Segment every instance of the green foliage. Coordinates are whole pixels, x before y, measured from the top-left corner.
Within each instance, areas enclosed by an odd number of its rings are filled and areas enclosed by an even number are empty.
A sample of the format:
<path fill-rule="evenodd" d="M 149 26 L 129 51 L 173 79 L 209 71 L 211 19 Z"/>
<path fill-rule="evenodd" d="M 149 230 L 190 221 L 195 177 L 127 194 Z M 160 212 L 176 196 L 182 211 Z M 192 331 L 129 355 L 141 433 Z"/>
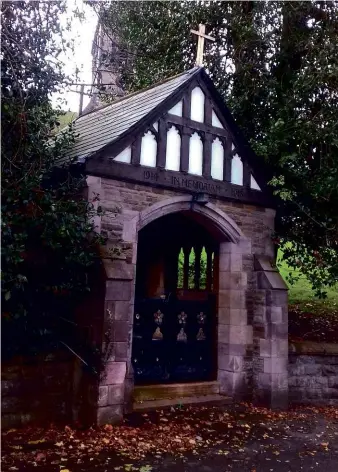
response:
<path fill-rule="evenodd" d="M 322 290 L 325 290 L 326 296 L 325 300 L 321 299 L 319 300 L 315 300 L 316 293 L 312 288 L 311 284 L 306 276 L 301 271 L 299 267 L 295 268 L 289 266 L 284 258 L 282 249 L 279 249 L 277 259 L 277 266 L 282 276 L 286 282 L 289 288 L 289 302 L 292 304 L 299 303 L 301 308 L 305 308 L 309 303 L 311 306 L 326 307 L 328 310 L 337 308 L 338 302 L 338 285 L 332 286 L 324 286 Z M 307 308 L 308 312 L 309 308 Z"/>
<path fill-rule="evenodd" d="M 20 352 L 26 348 L 38 349 L 39 337 L 56 340 L 55 333 L 60 331 L 60 316 L 67 317 L 72 316 L 74 306 L 88 288 L 88 274 L 96 260 L 96 250 L 99 239 L 93 231 L 92 219 L 96 212 L 84 195 L 85 180 L 79 168 L 68 161 L 64 167 L 56 167 L 74 140 L 74 134 L 71 128 L 55 136 L 60 110 L 52 109 L 50 94 L 59 90 L 66 80 L 58 56 L 64 44 L 60 22 L 60 15 L 65 9 L 65 2 L 31 2 L 3 2 L 1 6 L 2 16 L 2 101 L 1 105 L 2 115 L 2 190 L 2 310 L 4 350 L 10 353 Z"/>
<path fill-rule="evenodd" d="M 68 111 L 64 112 L 64 111 L 59 114 L 58 114 L 57 118 L 60 124 L 58 125 L 57 130 L 58 131 L 59 131 L 66 127 L 74 120 L 77 118 L 77 113 L 70 111 Z"/>
<path fill-rule="evenodd" d="M 199 289 L 206 289 L 207 279 L 207 254 L 204 246 L 201 251 L 200 260 L 200 266 Z M 195 267 L 196 257 L 194 249 L 192 248 L 189 254 L 188 261 L 188 289 L 195 289 Z M 184 284 L 184 264 L 185 258 L 183 248 L 182 248 L 178 256 L 178 277 L 177 288 L 183 288 Z M 212 255 L 212 261 L 214 256 Z"/>
<path fill-rule="evenodd" d="M 128 58 L 122 63 L 125 87 L 132 91 L 143 87 L 187 69 L 193 67 L 197 40 L 189 31 L 204 22 L 207 33 L 217 40 L 206 43 L 205 66 L 211 77 L 228 104 L 237 122 L 257 153 L 265 158 L 271 168 L 273 178 L 270 183 L 279 197 L 277 235 L 282 243 L 291 241 L 293 250 L 284 251 L 284 257 L 290 266 L 299 266 L 319 295 L 324 285 L 335 284 L 338 276 L 338 41 L 338 5 L 334 2 L 312 1 L 261 2 L 253 1 L 229 2 L 214 1 L 178 2 L 101 2 L 95 6 L 107 31 L 117 37 Z"/>

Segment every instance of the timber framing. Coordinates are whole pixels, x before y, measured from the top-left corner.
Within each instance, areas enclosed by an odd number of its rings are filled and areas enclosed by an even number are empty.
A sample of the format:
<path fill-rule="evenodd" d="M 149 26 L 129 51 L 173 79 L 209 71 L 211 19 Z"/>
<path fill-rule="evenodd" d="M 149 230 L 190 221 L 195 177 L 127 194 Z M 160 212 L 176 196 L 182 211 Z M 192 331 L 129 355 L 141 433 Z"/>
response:
<path fill-rule="evenodd" d="M 271 173 L 263 160 L 256 155 L 247 142 L 236 124 L 222 98 L 203 68 L 199 68 L 191 73 L 190 79 L 184 82 L 172 94 L 153 109 L 143 118 L 128 129 L 114 141 L 108 144 L 87 158 L 86 167 L 87 174 L 172 189 L 193 193 L 205 193 L 216 197 L 260 205 L 273 208 L 275 204 L 271 191 L 267 184 L 271 177 Z M 167 130 L 174 125 L 181 137 L 181 163 L 179 172 L 165 170 L 166 142 Z M 203 176 L 188 174 L 189 158 L 189 138 L 195 131 L 199 134 L 203 143 Z M 148 168 L 140 165 L 141 141 L 143 134 L 148 131 L 152 132 L 157 142 L 157 152 L 156 167 Z M 224 149 L 224 181 L 211 179 L 211 152 L 212 142 L 216 137 L 220 140 Z M 201 88 L 205 96 L 204 114 L 205 118 L 204 123 L 195 121 L 190 118 L 190 111 L 191 91 L 197 86 Z M 243 186 L 231 184 L 231 159 L 236 152 L 241 157 L 243 164 Z M 113 161 L 115 157 L 129 145 L 132 151 L 131 164 L 125 164 Z M 182 116 L 173 115 L 168 112 L 179 100 L 183 100 L 183 111 Z M 212 126 L 212 115 L 213 111 L 218 116 L 223 128 Z M 250 178 L 252 174 L 262 191 L 255 190 L 250 188 Z M 158 132 L 154 127 L 154 122 L 158 122 Z"/>

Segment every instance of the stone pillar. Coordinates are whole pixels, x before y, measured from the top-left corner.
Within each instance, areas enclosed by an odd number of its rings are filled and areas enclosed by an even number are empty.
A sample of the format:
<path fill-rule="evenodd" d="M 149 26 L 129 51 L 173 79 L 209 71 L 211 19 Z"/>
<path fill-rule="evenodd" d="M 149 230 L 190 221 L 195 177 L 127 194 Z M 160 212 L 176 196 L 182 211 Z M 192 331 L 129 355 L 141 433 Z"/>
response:
<path fill-rule="evenodd" d="M 254 334 L 253 376 L 254 384 L 254 398 L 255 402 L 274 408 L 287 408 L 288 404 L 288 305 L 287 288 L 282 278 L 269 257 L 265 256 L 256 256 L 254 261 L 257 280 L 257 288 L 254 298 L 253 316 Z"/>
<path fill-rule="evenodd" d="M 103 347 L 107 357 L 104 361 L 105 367 L 100 379 L 97 418 L 97 424 L 115 423 L 121 421 L 129 400 L 128 396 L 131 392 L 130 383 L 131 374 L 130 367 L 132 328 L 132 305 L 134 286 L 135 266 L 124 260 L 111 260 L 105 259 L 104 264 L 107 276 L 105 296 L 105 328 L 106 342 L 110 344 Z"/>
<path fill-rule="evenodd" d="M 235 400 L 247 396 L 248 390 L 248 375 L 246 367 L 246 358 L 252 347 L 252 326 L 248 326 L 246 304 L 247 274 L 243 270 L 243 255 L 251 253 L 251 242 L 243 238 L 238 244 L 227 242 L 220 244 L 219 269 L 218 325 L 218 380 L 220 384 L 220 394 L 232 396 Z"/>

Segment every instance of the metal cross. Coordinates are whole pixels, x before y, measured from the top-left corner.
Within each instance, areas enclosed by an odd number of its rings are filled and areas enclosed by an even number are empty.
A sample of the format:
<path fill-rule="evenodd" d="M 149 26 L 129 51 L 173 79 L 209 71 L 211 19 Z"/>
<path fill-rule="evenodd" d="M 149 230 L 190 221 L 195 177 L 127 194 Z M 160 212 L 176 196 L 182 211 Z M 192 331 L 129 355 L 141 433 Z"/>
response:
<path fill-rule="evenodd" d="M 193 30 L 190 32 L 198 36 L 198 43 L 197 50 L 196 65 L 199 66 L 203 66 L 204 43 L 205 39 L 207 39 L 211 41 L 215 41 L 215 38 L 205 34 L 205 25 L 201 24 L 199 26 L 199 31 Z"/>

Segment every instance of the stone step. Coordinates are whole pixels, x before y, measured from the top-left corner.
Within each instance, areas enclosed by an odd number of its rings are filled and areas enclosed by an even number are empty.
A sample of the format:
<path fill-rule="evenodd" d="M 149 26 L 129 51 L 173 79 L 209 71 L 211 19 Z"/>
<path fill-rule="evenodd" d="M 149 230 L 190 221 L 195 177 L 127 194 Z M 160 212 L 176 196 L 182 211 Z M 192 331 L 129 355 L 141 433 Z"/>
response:
<path fill-rule="evenodd" d="M 196 397 L 210 395 L 219 394 L 219 383 L 216 381 L 209 381 L 207 382 L 179 383 L 173 384 L 161 384 L 141 386 L 135 386 L 133 396 L 134 402 L 137 403 L 143 401 L 149 401 L 167 399 L 176 399 L 184 397 Z"/>
<path fill-rule="evenodd" d="M 232 403 L 232 398 L 218 394 L 212 394 L 214 395 L 209 395 L 189 397 L 184 397 L 172 399 L 151 400 L 138 402 L 134 402 L 133 407 L 133 411 L 144 412 L 152 410 L 163 409 L 174 407 L 180 407 L 184 405 L 195 405 L 193 404 L 213 406 L 227 405 Z"/>

